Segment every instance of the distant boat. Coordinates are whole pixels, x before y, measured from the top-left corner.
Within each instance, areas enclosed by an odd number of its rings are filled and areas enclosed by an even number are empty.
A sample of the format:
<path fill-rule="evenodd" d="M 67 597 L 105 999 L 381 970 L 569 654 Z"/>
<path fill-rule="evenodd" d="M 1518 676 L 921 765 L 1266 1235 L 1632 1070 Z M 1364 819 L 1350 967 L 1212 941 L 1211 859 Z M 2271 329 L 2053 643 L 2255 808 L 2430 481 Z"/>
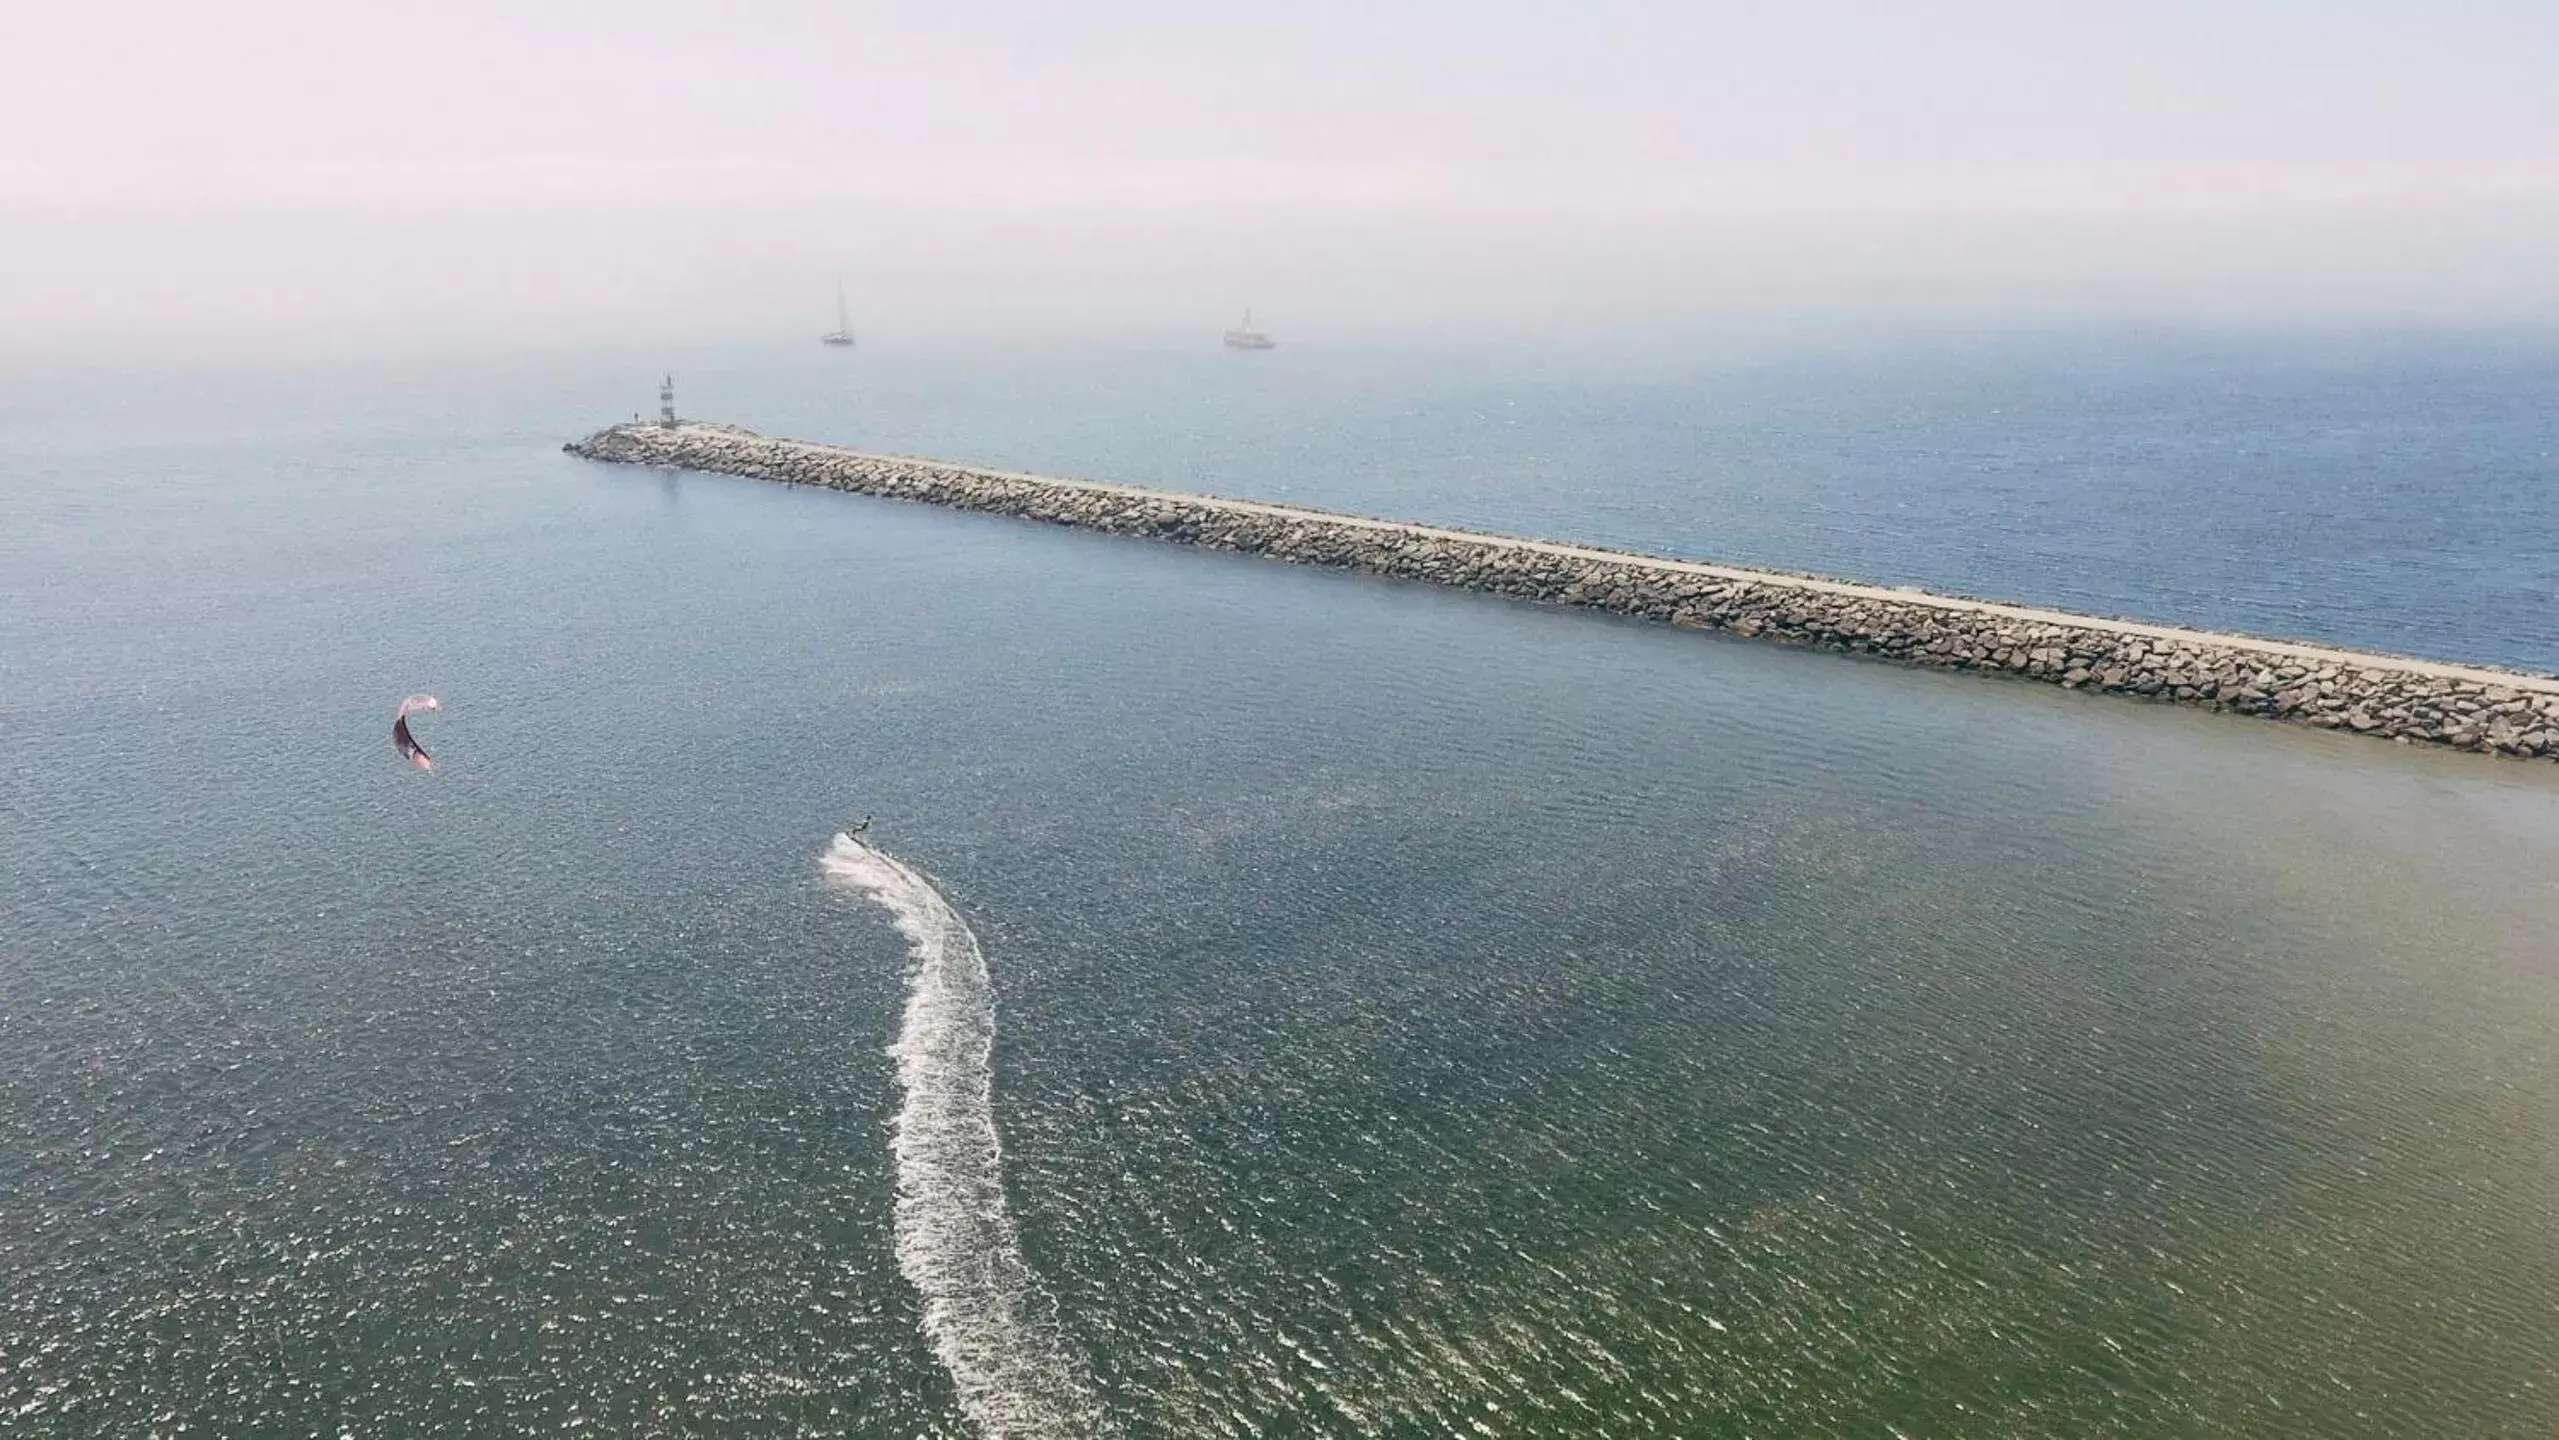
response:
<path fill-rule="evenodd" d="M 839 280 L 837 301 L 838 323 L 836 329 L 819 337 L 822 343 L 829 346 L 850 347 L 855 344 L 855 338 L 850 328 L 843 288 Z"/>
<path fill-rule="evenodd" d="M 1238 327 L 1224 331 L 1223 343 L 1226 347 L 1244 350 L 1272 350 L 1276 343 L 1266 334 L 1253 328 L 1249 307 Z"/>

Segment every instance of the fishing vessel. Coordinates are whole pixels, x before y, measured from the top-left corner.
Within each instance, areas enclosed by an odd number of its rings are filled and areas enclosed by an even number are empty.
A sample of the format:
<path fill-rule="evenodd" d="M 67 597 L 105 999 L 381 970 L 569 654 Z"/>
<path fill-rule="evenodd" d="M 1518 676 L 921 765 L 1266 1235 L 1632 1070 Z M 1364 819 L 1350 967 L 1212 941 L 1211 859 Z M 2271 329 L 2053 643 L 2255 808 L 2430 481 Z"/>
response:
<path fill-rule="evenodd" d="M 829 346 L 850 347 L 856 343 L 850 328 L 843 287 L 839 279 L 837 301 L 837 325 L 834 330 L 821 336 L 821 343 Z"/>
<path fill-rule="evenodd" d="M 1275 348 L 1275 342 L 1266 334 L 1253 328 L 1251 313 L 1248 308 L 1238 326 L 1224 332 L 1223 342 L 1227 347 L 1245 350 L 1269 350 Z"/>

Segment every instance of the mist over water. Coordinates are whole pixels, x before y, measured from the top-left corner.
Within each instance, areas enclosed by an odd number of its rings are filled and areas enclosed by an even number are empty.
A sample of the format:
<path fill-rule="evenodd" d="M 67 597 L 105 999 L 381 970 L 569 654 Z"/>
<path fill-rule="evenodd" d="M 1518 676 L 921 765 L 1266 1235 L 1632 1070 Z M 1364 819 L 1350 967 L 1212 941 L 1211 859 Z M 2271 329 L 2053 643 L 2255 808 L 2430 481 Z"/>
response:
<path fill-rule="evenodd" d="M 2550 772 L 832 494 L 578 464 L 557 443 L 647 402 L 652 356 L 22 386 L 0 414 L 0 1426 L 15 1434 L 520 1432 L 1330 1434 L 2547 1434 L 2559 1420 L 2557 1129 L 2559 789 Z M 2056 340 L 1754 361 L 1333 354 L 1286 336 L 1272 355 L 703 351 L 676 358 L 683 408 L 786 434 L 2551 667 L 2548 357 L 2515 343 Z M 390 752 L 390 706 L 435 692 L 430 775 Z M 897 864 L 830 879 L 844 816 L 868 813 Z"/>
<path fill-rule="evenodd" d="M 1255 306 L 1300 338 L 1540 343 L 1598 323 L 1638 330 L 1810 312 L 1904 319 L 2165 316 L 2244 323 L 2538 325 L 2559 319 L 2548 255 L 2559 226 L 2559 106 L 2546 79 L 2559 19 L 2529 0 L 2431 8 L 2274 0 L 2210 7 L 2063 7 L 1957 0 L 1906 13 L 1857 4 L 1593 3 L 1501 10 L 1443 0 L 1246 13 L 1133 0 L 711 7 L 654 0 L 407 12 L 256 0 L 221 7 L 120 0 L 28 11 L 14 35 L 23 73 L 0 97 L 0 129 L 28 137 L 0 159 L 0 364 L 287 353 L 338 358 L 519 343 L 741 341 L 815 321 L 840 276 L 864 325 L 910 337 L 1129 339 Z"/>

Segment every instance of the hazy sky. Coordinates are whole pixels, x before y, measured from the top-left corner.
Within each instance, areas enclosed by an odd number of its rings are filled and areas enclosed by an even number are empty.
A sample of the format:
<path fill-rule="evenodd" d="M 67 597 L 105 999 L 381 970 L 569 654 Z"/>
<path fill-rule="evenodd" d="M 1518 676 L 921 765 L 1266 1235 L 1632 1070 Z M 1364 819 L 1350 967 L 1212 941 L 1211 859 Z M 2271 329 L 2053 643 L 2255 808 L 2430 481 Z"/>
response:
<path fill-rule="evenodd" d="M 169 344 L 376 345 L 385 335 L 547 341 L 726 338 L 823 324 L 839 270 L 873 336 L 1214 325 L 1247 300 L 1299 335 L 1766 311 L 2210 313 L 2553 320 L 2559 308 L 2559 2 L 2342 0 L 1521 5 L 959 0 L 930 5 L 756 3 L 88 3 L 12 6 L 0 121 L 0 349 L 16 352 Z"/>

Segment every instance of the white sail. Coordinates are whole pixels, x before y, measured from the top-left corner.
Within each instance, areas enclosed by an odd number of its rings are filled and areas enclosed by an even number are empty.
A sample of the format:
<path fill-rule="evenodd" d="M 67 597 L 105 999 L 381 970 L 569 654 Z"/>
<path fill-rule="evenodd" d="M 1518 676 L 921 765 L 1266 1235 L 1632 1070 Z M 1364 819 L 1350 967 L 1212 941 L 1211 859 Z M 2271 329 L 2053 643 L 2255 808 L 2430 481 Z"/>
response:
<path fill-rule="evenodd" d="M 821 342 L 827 345 L 849 347 L 855 343 L 850 327 L 843 285 L 839 278 L 837 289 L 837 325 L 834 331 L 821 336 Z"/>

